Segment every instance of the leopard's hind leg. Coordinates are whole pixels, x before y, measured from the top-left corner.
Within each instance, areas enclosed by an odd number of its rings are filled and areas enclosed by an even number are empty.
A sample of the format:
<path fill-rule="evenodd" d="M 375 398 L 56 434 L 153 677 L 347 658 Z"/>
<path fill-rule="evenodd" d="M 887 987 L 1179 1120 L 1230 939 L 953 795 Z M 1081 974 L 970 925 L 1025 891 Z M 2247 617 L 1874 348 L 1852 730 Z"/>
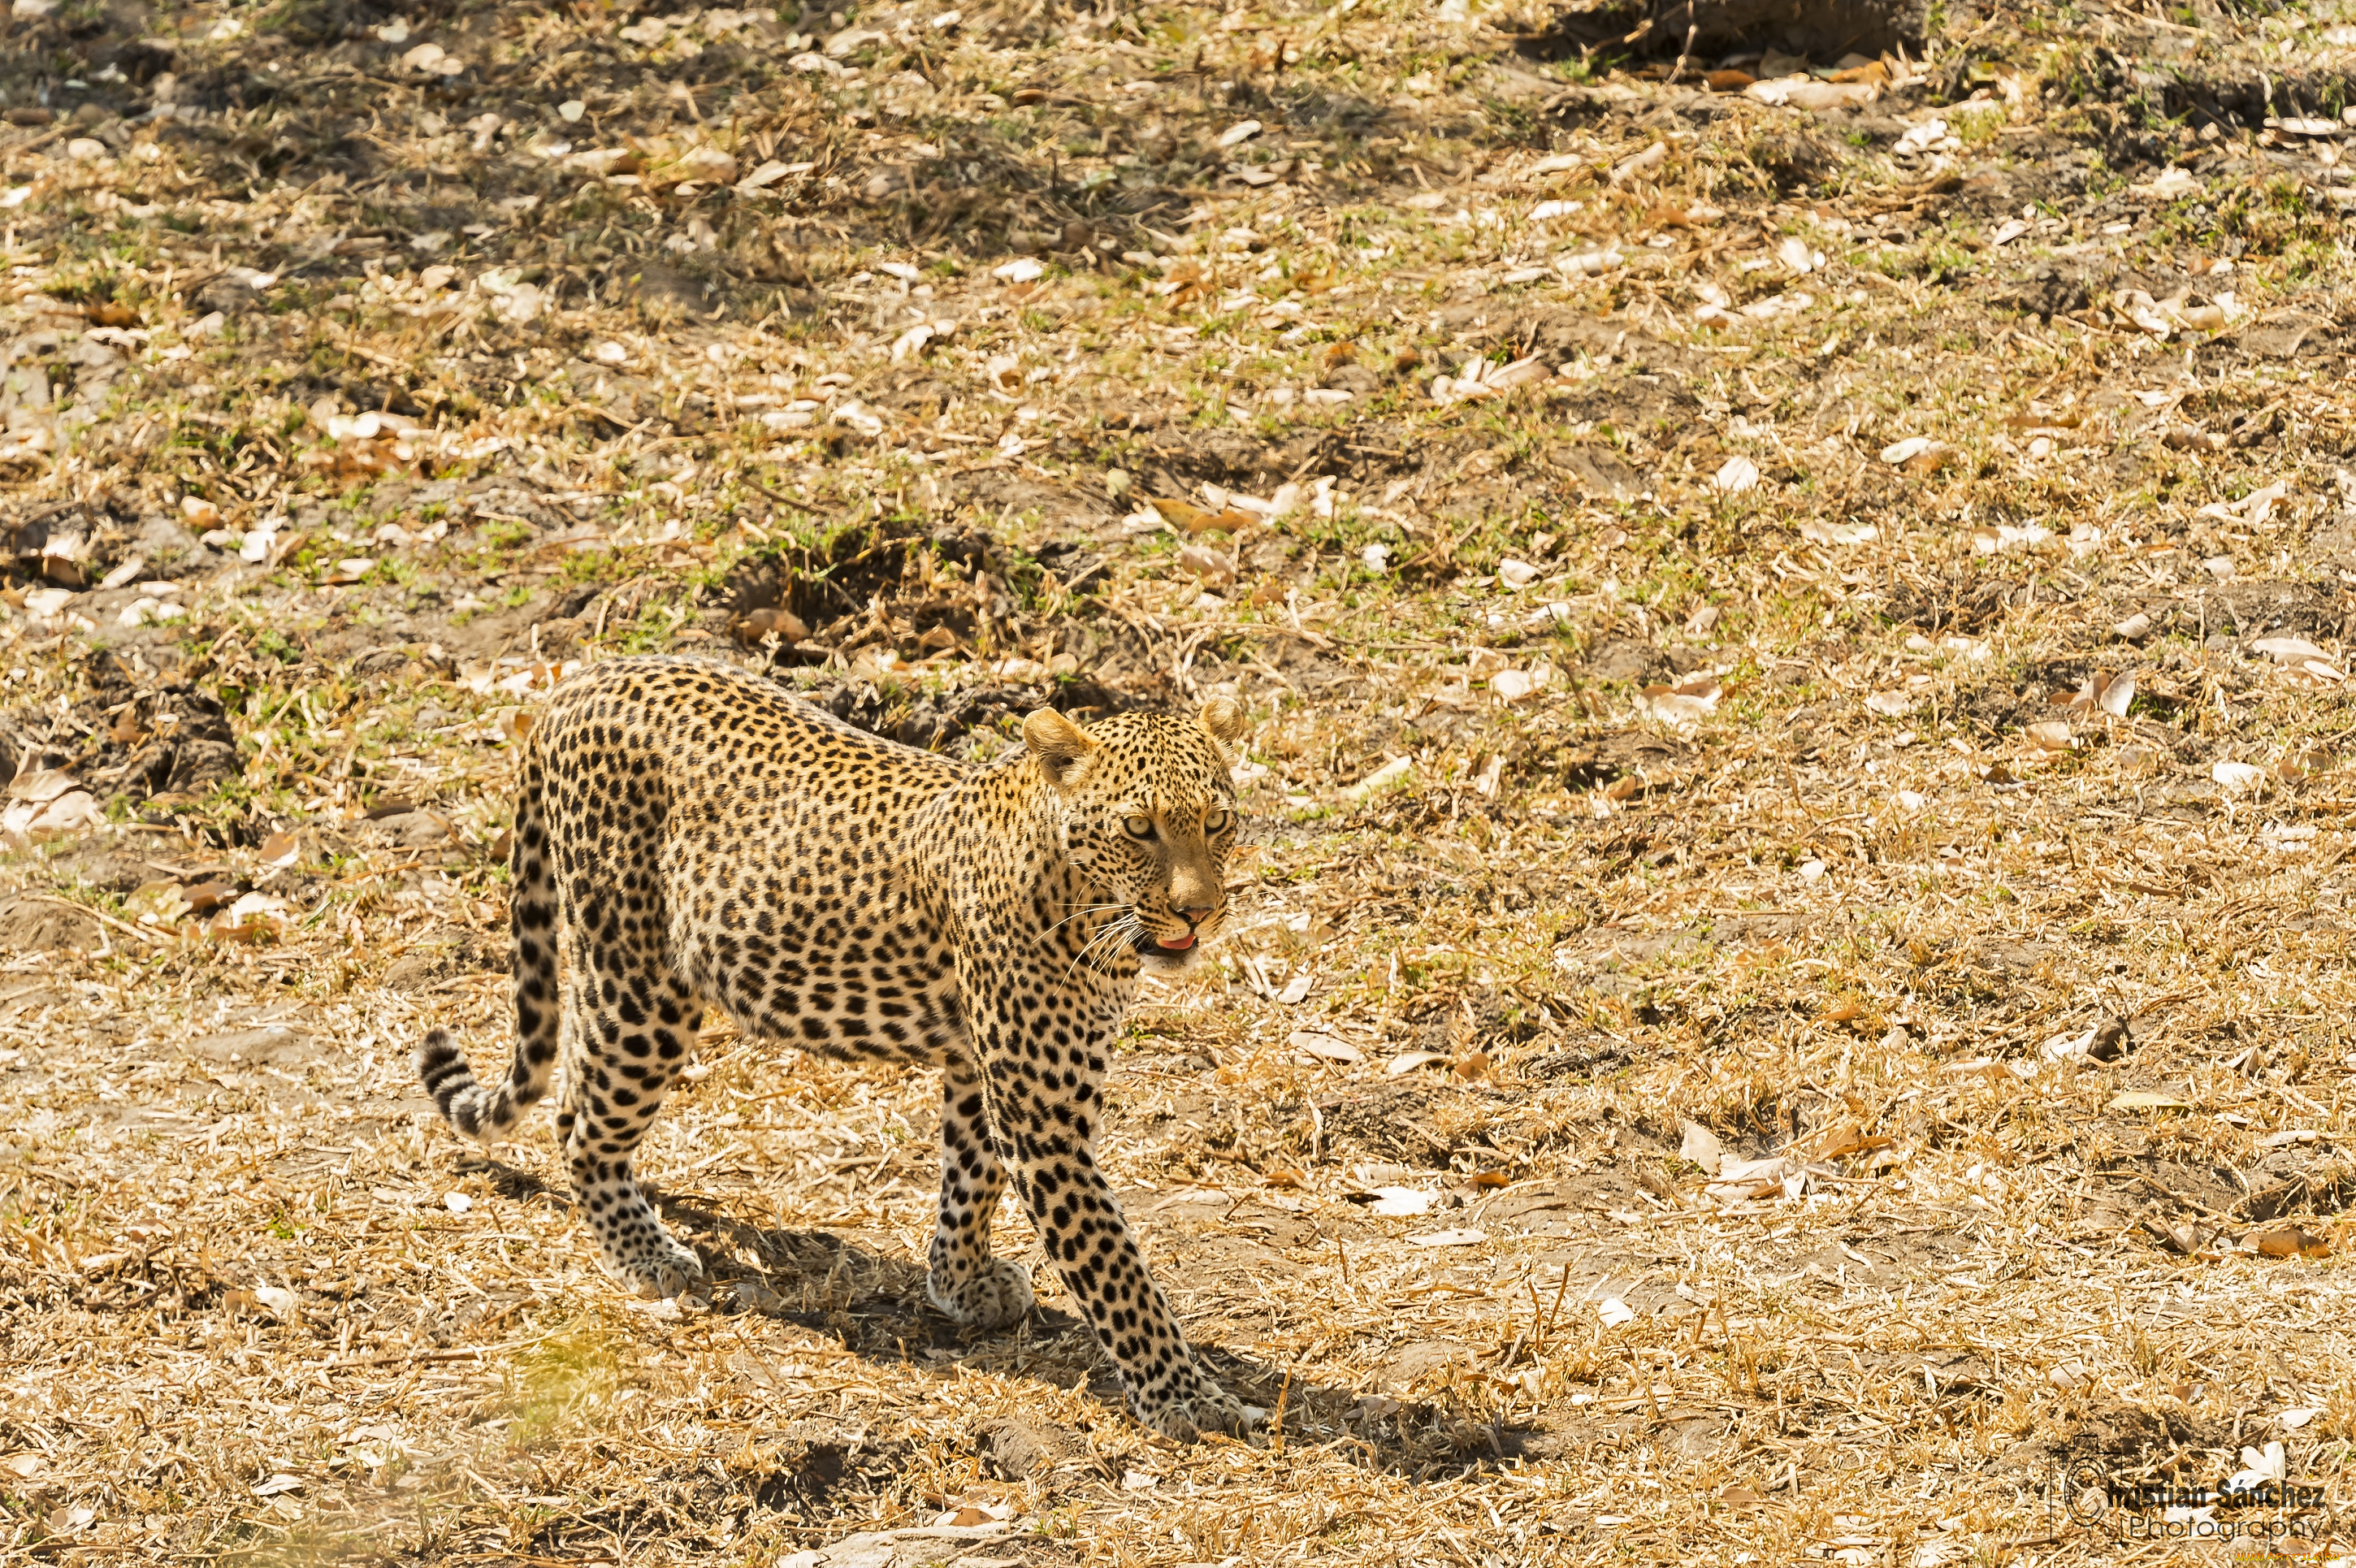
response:
<path fill-rule="evenodd" d="M 701 1025 L 701 1006 L 692 991 L 655 950 L 652 940 L 626 932 L 617 923 L 584 922 L 577 907 L 568 908 L 565 922 L 568 1057 L 560 1121 L 573 1191 L 598 1245 L 604 1265 L 619 1282 L 644 1295 L 663 1297 L 691 1290 L 703 1276 L 700 1258 L 666 1230 L 631 1170 L 634 1151 L 649 1129 Z"/>
<path fill-rule="evenodd" d="M 558 1056 L 557 901 L 542 796 L 543 775 L 537 746 L 527 741 L 511 833 L 511 964 L 516 1036 L 509 1071 L 503 1080 L 487 1086 L 477 1081 L 461 1048 L 445 1029 L 432 1030 L 422 1042 L 415 1060 L 419 1076 L 444 1120 L 465 1136 L 487 1142 L 511 1130 L 527 1109 L 546 1095 Z"/>

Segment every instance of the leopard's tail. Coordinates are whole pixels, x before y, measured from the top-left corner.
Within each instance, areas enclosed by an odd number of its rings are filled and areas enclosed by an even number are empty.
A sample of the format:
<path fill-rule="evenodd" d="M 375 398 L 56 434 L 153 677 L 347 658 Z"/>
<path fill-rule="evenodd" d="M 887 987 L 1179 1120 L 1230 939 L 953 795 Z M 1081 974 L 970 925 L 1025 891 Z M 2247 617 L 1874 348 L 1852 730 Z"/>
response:
<path fill-rule="evenodd" d="M 478 1082 L 461 1048 L 445 1029 L 432 1030 L 419 1047 L 416 1061 L 419 1077 L 443 1117 L 457 1133 L 484 1142 L 512 1130 L 525 1111 L 547 1094 L 556 1064 L 558 1035 L 557 897 L 550 864 L 542 793 L 544 775 L 536 735 L 527 739 L 511 834 L 511 968 L 516 1015 L 516 1043 L 509 1073 L 489 1087 Z"/>

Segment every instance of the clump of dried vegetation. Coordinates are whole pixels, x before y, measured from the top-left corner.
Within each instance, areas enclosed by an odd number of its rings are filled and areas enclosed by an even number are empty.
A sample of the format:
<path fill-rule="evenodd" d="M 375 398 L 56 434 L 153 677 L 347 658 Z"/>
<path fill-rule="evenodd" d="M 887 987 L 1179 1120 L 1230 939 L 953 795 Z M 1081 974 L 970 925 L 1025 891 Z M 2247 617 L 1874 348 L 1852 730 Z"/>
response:
<path fill-rule="evenodd" d="M 1 805 L 0 1542 L 25 1560 L 887 1563 L 2109 1562 L 2126 1548 L 2083 1488 L 2272 1471 L 2331 1500 L 2267 1514 L 2329 1557 L 2356 1422 L 2348 1314 L 2347 641 L 2356 562 L 2343 123 L 2356 32 L 2316 9 L 1943 6 L 1924 49 L 1867 62 L 1620 52 L 1585 18 L 1409 0 L 1229 9 L 1010 4 L 680 11 L 494 0 L 17 0 L 1 51 Z M 626 1302 L 595 1273 L 542 1130 L 481 1159 L 434 1125 L 406 1061 L 433 1024 L 501 1049 L 509 746 L 540 694 L 577 660 L 650 650 L 740 660 L 907 743 L 985 757 L 1042 702 L 1084 714 L 1233 692 L 1252 710 L 1237 934 L 1190 980 L 1150 987 L 1120 1050 L 1104 1156 L 1180 1310 L 1228 1382 L 1281 1417 L 1262 1441 L 1172 1448 L 1134 1429 L 1049 1270 L 1022 1332 L 968 1340 L 923 1304 L 933 1089 L 713 1031 L 642 1162 L 720 1282 L 711 1303 Z"/>

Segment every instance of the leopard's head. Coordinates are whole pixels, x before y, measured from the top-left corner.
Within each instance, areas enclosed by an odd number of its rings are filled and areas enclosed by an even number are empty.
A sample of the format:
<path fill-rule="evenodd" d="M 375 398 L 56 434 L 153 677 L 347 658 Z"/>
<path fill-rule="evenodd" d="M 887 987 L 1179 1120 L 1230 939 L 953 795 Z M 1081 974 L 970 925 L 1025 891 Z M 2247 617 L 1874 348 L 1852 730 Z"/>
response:
<path fill-rule="evenodd" d="M 1120 714 L 1085 728 L 1052 708 L 1033 713 L 1024 724 L 1024 738 L 1066 856 L 1092 880 L 1111 922 L 1098 927 L 1104 941 L 1130 946 L 1151 969 L 1181 969 L 1226 918 L 1224 863 L 1235 842 L 1237 823 L 1226 744 L 1242 735 L 1245 715 L 1237 703 L 1219 697 L 1191 716 Z"/>

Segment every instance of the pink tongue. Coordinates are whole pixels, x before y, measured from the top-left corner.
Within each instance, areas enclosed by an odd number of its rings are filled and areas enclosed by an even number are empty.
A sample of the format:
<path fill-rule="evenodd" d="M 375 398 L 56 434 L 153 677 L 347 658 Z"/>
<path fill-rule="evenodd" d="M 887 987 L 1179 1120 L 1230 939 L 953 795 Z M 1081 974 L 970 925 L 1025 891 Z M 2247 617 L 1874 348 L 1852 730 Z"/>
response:
<path fill-rule="evenodd" d="M 1190 935 L 1183 939 L 1173 940 L 1157 939 L 1158 945 L 1168 950 L 1182 950 L 1192 948 L 1196 939 Z"/>

